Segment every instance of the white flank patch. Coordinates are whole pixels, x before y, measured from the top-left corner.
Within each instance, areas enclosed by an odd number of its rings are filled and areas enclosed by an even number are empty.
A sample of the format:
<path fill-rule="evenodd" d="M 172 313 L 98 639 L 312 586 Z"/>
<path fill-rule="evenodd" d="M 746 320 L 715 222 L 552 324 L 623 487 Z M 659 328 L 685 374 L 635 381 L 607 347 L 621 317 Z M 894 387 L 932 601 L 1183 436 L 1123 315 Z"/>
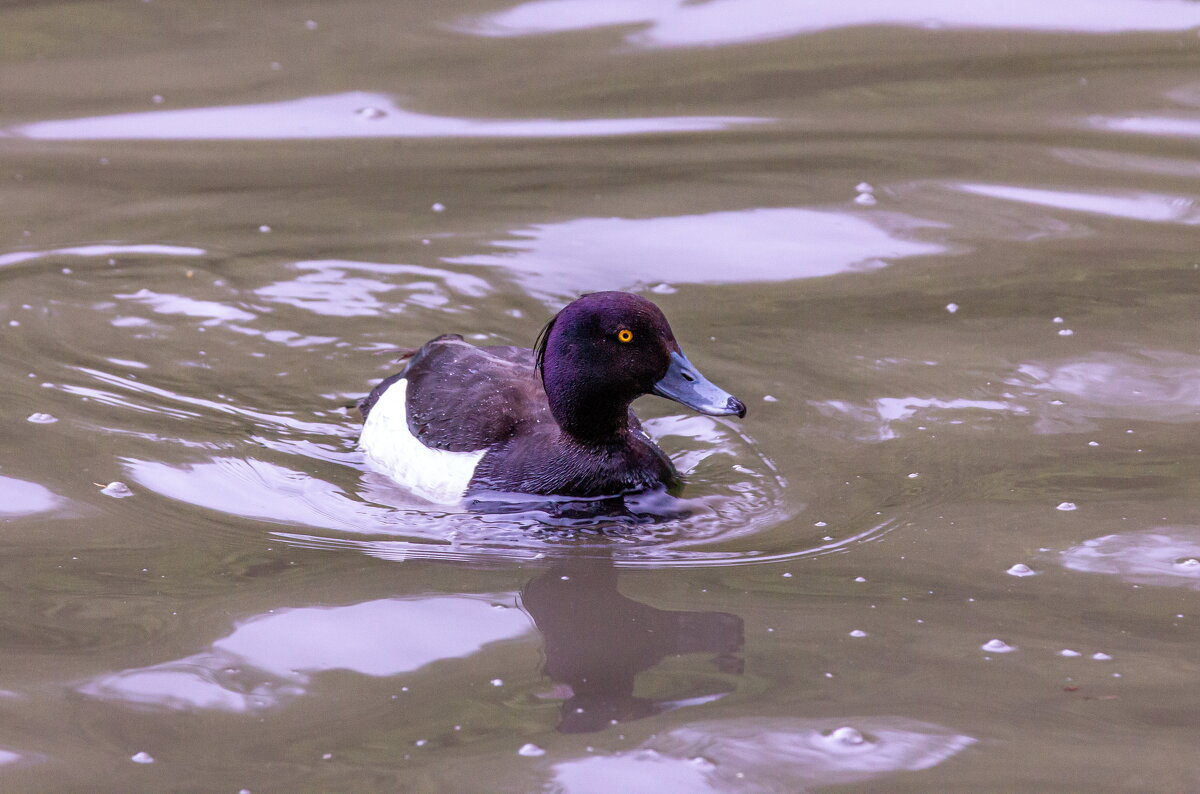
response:
<path fill-rule="evenodd" d="M 455 452 L 433 449 L 426 446 L 411 433 L 408 426 L 406 405 L 407 379 L 400 379 L 387 388 L 371 409 L 360 436 L 359 445 L 374 468 L 406 487 L 422 498 L 441 504 L 453 504 L 460 501 L 478 464 L 487 450 L 471 452 Z"/>

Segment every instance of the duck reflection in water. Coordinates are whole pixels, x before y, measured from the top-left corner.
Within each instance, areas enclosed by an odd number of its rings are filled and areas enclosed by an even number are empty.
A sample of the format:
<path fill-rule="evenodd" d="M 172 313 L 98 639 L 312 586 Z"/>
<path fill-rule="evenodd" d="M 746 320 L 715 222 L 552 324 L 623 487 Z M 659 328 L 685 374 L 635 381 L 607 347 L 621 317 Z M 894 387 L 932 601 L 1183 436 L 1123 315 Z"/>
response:
<path fill-rule="evenodd" d="M 558 730 L 567 734 L 600 731 L 613 723 L 635 720 L 694 703 L 721 697 L 733 689 L 732 683 L 682 700 L 658 700 L 634 696 L 636 676 L 671 656 L 694 653 L 712 653 L 718 672 L 740 675 L 743 663 L 737 655 L 743 644 L 743 620 L 738 616 L 722 612 L 661 610 L 623 596 L 617 589 L 618 573 L 609 555 L 565 557 L 526 585 L 522 592 L 522 603 L 544 638 L 545 674 L 570 692 L 562 707 Z"/>

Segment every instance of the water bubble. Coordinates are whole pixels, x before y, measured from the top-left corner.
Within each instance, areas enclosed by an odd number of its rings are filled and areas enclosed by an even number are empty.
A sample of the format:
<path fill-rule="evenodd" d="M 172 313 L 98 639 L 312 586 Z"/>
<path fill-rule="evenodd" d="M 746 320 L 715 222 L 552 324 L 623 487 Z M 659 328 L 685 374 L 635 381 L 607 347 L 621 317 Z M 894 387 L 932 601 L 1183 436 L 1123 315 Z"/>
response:
<path fill-rule="evenodd" d="M 140 751 L 131 756 L 132 761 L 139 764 L 150 764 L 155 762 L 155 759 L 148 753 L 144 751 Z"/>
<path fill-rule="evenodd" d="M 1074 650 L 1068 649 L 1064 649 L 1059 651 L 1059 655 L 1065 657 L 1077 657 L 1081 656 L 1080 652 Z"/>
<path fill-rule="evenodd" d="M 321 756 L 323 760 L 330 760 L 334 757 L 332 753 L 325 753 Z"/>
<path fill-rule="evenodd" d="M 419 739 L 414 742 L 415 747 L 422 747 L 427 744 L 427 740 L 423 739 Z"/>
<path fill-rule="evenodd" d="M 1060 316 L 1057 316 L 1053 318 L 1052 322 L 1056 324 L 1060 324 L 1064 323 L 1064 318 Z"/>
<path fill-rule="evenodd" d="M 853 637 L 860 638 L 868 636 L 867 632 L 862 630 L 856 629 L 849 632 L 849 636 Z"/>
<path fill-rule="evenodd" d="M 438 202 L 431 205 L 431 211 L 438 213 L 444 212 L 446 208 L 444 204 Z"/>
<path fill-rule="evenodd" d="M 907 476 L 908 478 L 913 479 L 917 478 L 920 476 L 918 472 L 912 472 L 914 473 L 909 473 Z"/>
<path fill-rule="evenodd" d="M 1200 568 L 1200 559 L 1193 557 L 1176 560 L 1175 565 L 1187 569 L 1195 569 Z"/>
<path fill-rule="evenodd" d="M 272 231 L 271 226 L 265 224 L 258 226 L 258 230 L 262 233 L 268 233 Z"/>
<path fill-rule="evenodd" d="M 315 30 L 318 28 L 318 24 L 315 20 L 306 20 L 305 25 L 306 29 L 311 30 Z"/>
<path fill-rule="evenodd" d="M 993 653 L 1009 653 L 1017 650 L 1017 646 L 1010 645 L 999 639 L 994 638 L 983 644 L 981 648 L 986 651 Z"/>
<path fill-rule="evenodd" d="M 1112 656 L 1106 653 L 1102 652 L 1096 652 L 1090 657 L 1094 660 L 1099 661 L 1108 661 L 1112 660 Z"/>
<path fill-rule="evenodd" d="M 50 424 L 58 421 L 58 419 L 49 413 L 36 412 L 27 417 L 27 421 L 36 424 Z"/>
<path fill-rule="evenodd" d="M 1067 336 L 1072 336 L 1074 332 L 1072 329 L 1065 329 L 1065 328 L 1058 331 L 1058 335 L 1066 337 Z"/>
<path fill-rule="evenodd" d="M 678 291 L 676 287 L 664 282 L 651 287 L 651 291 L 657 294 L 673 294 Z"/>
<path fill-rule="evenodd" d="M 772 395 L 768 394 L 763 396 L 763 402 L 778 402 L 778 398 L 777 398 Z"/>
<path fill-rule="evenodd" d="M 864 206 L 874 206 L 877 202 L 876 197 L 870 193 L 864 192 L 858 194 L 854 200 L 856 204 Z"/>
<path fill-rule="evenodd" d="M 821 521 L 819 521 L 814 523 L 815 528 L 816 527 L 823 527 L 827 526 L 827 522 Z"/>
<path fill-rule="evenodd" d="M 495 687 L 499 687 L 503 685 L 503 679 L 495 678 L 489 682 Z"/>
<path fill-rule="evenodd" d="M 519 748 L 517 752 L 519 755 L 527 757 L 537 757 L 545 755 L 546 751 L 542 748 L 532 743 L 526 743 Z"/>
<path fill-rule="evenodd" d="M 1064 501 L 1057 505 L 1056 509 L 1065 512 L 1077 510 L 1077 506 L 1074 502 Z"/>
<path fill-rule="evenodd" d="M 152 102 L 155 104 L 163 104 L 165 100 L 162 95 L 154 95 L 152 98 Z"/>
<path fill-rule="evenodd" d="M 1031 569 L 1026 565 L 1022 563 L 1016 563 L 1006 570 L 1007 574 L 1018 577 L 1024 577 L 1036 575 L 1036 572 Z"/>
<path fill-rule="evenodd" d="M 860 731 L 848 726 L 844 726 L 835 729 L 827 735 L 829 738 L 841 744 L 858 746 L 866 742 L 866 739 Z"/>
<path fill-rule="evenodd" d="M 784 572 L 782 575 L 783 578 L 792 578 L 793 574 L 790 572 Z"/>
<path fill-rule="evenodd" d="M 857 576 L 854 581 L 859 583 L 863 583 L 867 581 L 865 577 L 861 576 Z"/>
<path fill-rule="evenodd" d="M 959 305 L 955 303 L 950 303 L 945 306 L 946 311 L 952 314 L 957 312 L 959 308 Z"/>
<path fill-rule="evenodd" d="M 125 498 L 133 495 L 132 491 L 125 483 L 118 481 L 113 481 L 101 489 L 101 493 L 117 499 Z"/>
<path fill-rule="evenodd" d="M 381 119 L 387 116 L 387 111 L 377 107 L 368 106 L 359 108 L 355 111 L 355 115 L 366 120 L 376 120 Z"/>
<path fill-rule="evenodd" d="M 855 190 L 860 193 L 874 193 L 874 188 L 871 184 L 864 181 L 855 186 Z"/>
<path fill-rule="evenodd" d="M 1093 441 L 1088 441 L 1088 446 L 1092 447 L 1096 447 L 1100 446 L 1099 442 Z"/>

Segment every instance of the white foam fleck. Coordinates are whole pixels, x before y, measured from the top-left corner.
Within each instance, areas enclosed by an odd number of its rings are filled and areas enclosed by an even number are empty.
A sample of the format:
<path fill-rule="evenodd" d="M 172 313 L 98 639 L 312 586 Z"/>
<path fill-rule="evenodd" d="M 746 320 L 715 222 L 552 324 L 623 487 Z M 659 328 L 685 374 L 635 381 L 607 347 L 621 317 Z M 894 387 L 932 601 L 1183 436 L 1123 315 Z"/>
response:
<path fill-rule="evenodd" d="M 999 639 L 994 638 L 985 643 L 981 646 L 982 650 L 994 653 L 1007 653 L 1017 651 L 1017 646 L 1010 645 Z"/>
<path fill-rule="evenodd" d="M 125 498 L 133 495 L 132 491 L 125 483 L 118 481 L 113 481 L 101 489 L 101 493 L 117 499 Z"/>

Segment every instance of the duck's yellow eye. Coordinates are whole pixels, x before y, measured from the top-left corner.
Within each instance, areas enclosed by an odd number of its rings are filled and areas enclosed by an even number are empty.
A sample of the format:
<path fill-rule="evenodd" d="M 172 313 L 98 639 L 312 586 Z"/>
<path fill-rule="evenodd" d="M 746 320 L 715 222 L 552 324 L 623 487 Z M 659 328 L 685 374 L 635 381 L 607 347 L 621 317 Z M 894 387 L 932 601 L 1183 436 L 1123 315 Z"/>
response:
<path fill-rule="evenodd" d="M 633 339 L 633 333 L 628 329 L 621 329 L 617 335 L 618 340 L 623 343 L 630 343 Z"/>

